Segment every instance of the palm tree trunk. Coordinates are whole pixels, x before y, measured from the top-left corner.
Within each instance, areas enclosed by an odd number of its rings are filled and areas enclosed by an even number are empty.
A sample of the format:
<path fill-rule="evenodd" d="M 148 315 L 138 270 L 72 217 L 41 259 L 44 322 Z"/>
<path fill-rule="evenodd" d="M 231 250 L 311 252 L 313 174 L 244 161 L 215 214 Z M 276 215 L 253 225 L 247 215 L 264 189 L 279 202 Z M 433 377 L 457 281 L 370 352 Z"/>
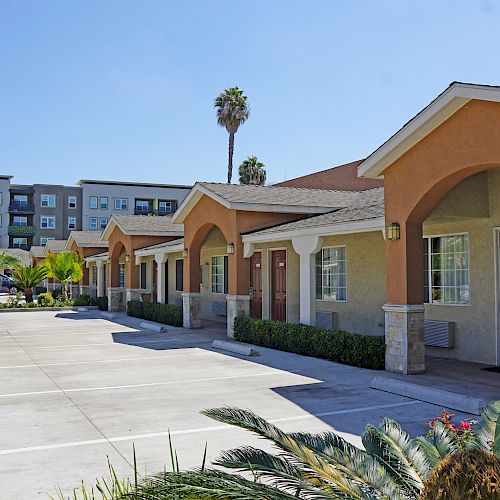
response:
<path fill-rule="evenodd" d="M 25 288 L 24 291 L 26 303 L 29 303 L 33 302 L 33 293 L 31 288 Z"/>
<path fill-rule="evenodd" d="M 229 136 L 228 158 L 228 182 L 230 185 L 232 178 L 233 163 L 234 143 L 234 133 L 230 131 Z"/>

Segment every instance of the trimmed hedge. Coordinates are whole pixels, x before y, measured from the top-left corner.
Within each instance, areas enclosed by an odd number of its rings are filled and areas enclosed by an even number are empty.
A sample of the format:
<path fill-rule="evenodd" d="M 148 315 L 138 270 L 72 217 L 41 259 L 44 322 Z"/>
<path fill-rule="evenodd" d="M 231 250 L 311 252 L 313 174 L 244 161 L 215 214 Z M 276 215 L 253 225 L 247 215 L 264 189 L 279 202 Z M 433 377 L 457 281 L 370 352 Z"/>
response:
<path fill-rule="evenodd" d="M 284 323 L 279 321 L 263 320 L 258 320 L 246 317 L 236 317 L 234 325 L 234 338 L 239 341 L 288 352 L 330 360 L 336 362 L 365 368 L 381 370 L 385 365 L 385 341 L 384 336 L 375 336 L 354 334 L 341 330 L 331 330 L 300 324 Z"/>
<path fill-rule="evenodd" d="M 127 304 L 127 314 L 134 317 L 178 327 L 183 326 L 183 317 L 182 308 L 173 304 L 166 304 L 146 303 L 138 301 L 129 301 Z"/>
<path fill-rule="evenodd" d="M 92 304 L 98 306 L 98 309 L 102 311 L 107 311 L 108 309 L 108 300 L 107 296 L 100 296 L 102 297 L 93 298 L 92 300 Z"/>

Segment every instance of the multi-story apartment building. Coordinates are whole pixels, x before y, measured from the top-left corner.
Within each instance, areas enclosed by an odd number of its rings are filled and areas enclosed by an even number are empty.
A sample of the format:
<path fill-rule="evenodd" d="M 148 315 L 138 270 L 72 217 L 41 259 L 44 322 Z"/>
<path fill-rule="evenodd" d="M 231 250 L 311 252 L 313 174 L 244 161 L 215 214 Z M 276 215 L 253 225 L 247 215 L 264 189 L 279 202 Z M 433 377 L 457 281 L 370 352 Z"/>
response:
<path fill-rule="evenodd" d="M 82 213 L 83 219 L 82 230 L 101 230 L 105 228 L 111 215 L 115 214 L 156 215 L 165 215 L 175 212 L 178 206 L 191 190 L 193 186 L 127 182 L 90 180 L 79 180 L 78 184 L 82 190 Z"/>
<path fill-rule="evenodd" d="M 0 175 L 0 247 L 28 249 L 33 245 L 43 246 L 50 240 L 66 240 L 72 230 L 103 230 L 112 214 L 143 214 L 164 215 L 174 212 L 190 190 L 192 186 L 89 180 L 81 180 L 74 186 L 43 184 L 23 185 L 11 184 L 12 176 Z"/>

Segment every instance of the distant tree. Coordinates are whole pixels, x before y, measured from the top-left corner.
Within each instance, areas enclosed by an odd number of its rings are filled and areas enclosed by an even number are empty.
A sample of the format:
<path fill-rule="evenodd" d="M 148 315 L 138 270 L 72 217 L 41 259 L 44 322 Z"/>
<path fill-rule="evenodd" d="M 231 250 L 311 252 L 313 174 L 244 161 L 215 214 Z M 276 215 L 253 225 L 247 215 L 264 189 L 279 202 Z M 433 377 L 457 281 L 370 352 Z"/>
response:
<path fill-rule="evenodd" d="M 64 300 L 68 300 L 68 293 L 69 283 L 81 281 L 80 280 L 83 276 L 82 268 L 84 261 L 76 252 L 70 251 L 55 253 L 49 252 L 46 258 L 40 263 L 47 268 L 47 277 L 52 278 L 59 282 L 63 285 Z"/>
<path fill-rule="evenodd" d="M 26 302 L 33 302 L 33 288 L 40 284 L 44 280 L 47 275 L 47 269 L 44 265 L 29 266 L 18 264 L 14 269 L 12 276 L 15 282 L 16 287 L 24 291 Z"/>
<path fill-rule="evenodd" d="M 238 129 L 249 117 L 249 108 L 247 104 L 247 98 L 238 87 L 230 87 L 217 96 L 214 102 L 214 106 L 216 109 L 218 125 L 225 127 L 229 134 L 228 157 L 228 183 L 231 183 L 232 178 L 234 143 L 234 136 Z"/>
<path fill-rule="evenodd" d="M 239 180 L 240 184 L 253 185 L 264 185 L 266 180 L 266 172 L 263 167 L 265 166 L 262 162 L 258 161 L 257 156 L 253 155 L 244 160 L 239 167 Z"/>

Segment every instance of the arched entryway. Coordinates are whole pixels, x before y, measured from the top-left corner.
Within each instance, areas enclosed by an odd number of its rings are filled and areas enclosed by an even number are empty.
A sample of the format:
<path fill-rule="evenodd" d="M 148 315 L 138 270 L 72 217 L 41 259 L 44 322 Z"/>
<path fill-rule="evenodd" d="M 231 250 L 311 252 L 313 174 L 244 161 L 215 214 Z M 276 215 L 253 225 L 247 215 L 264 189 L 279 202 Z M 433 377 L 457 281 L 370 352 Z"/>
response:
<path fill-rule="evenodd" d="M 384 170 L 386 224 L 397 223 L 400 228 L 400 237 L 386 242 L 387 272 L 386 337 L 386 366 L 388 370 L 405 373 L 419 373 L 425 370 L 424 312 L 424 303 L 430 299 L 426 294 L 424 266 L 424 226 L 432 219 L 433 211 L 450 195 L 469 183 L 472 189 L 477 189 L 481 200 L 481 189 L 486 189 L 488 204 L 488 212 L 480 217 L 488 219 L 491 229 L 482 233 L 477 244 L 493 246 L 493 228 L 500 224 L 500 214 L 493 210 L 490 202 L 500 196 L 500 187 L 494 174 L 485 174 L 482 179 L 476 175 L 482 172 L 492 172 L 500 167 L 500 104 L 495 102 L 471 100 Z M 472 241 L 457 237 L 461 232 L 453 232 L 448 241 L 427 241 L 427 249 L 433 253 L 433 245 L 450 248 L 446 258 L 454 259 L 452 253 L 458 248 L 471 247 Z M 473 219 L 467 212 L 467 199 L 463 196 L 455 200 L 455 210 L 458 219 Z M 495 355 L 494 361 L 498 362 L 497 331 L 489 348 Z M 494 260 L 483 264 L 492 270 L 487 279 L 495 283 Z M 469 269 L 471 279 L 479 279 L 480 269 Z M 479 298 L 471 297 L 469 307 L 478 307 Z M 496 321 L 494 306 L 488 313 Z M 452 298 L 458 292 L 450 291 Z M 470 211 L 479 208 L 470 206 Z M 438 238 L 448 235 L 434 235 Z M 464 194 L 471 193 L 465 188 Z M 463 213 L 456 212 L 459 207 Z"/>

